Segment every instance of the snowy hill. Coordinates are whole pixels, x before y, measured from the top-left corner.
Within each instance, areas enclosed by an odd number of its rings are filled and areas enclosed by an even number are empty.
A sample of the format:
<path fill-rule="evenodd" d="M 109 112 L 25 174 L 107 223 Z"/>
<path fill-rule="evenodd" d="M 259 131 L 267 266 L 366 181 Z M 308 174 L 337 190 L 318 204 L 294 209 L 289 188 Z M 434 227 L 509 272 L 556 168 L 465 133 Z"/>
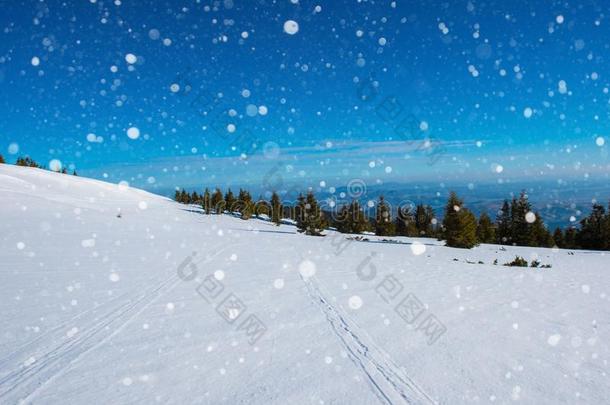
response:
<path fill-rule="evenodd" d="M 287 403 L 310 404 L 349 403 L 528 403 L 605 403 L 610 397 L 610 271 L 608 253 L 483 245 L 471 250 L 449 249 L 436 240 L 397 238 L 388 244 L 375 237 L 359 242 L 331 232 L 324 238 L 304 236 L 288 225 L 276 226 L 261 220 L 244 221 L 225 215 L 209 216 L 164 198 L 124 186 L 28 168 L 0 165 L 0 308 L 3 328 L 0 337 L 0 403 L 177 403 Z M 518 255 L 552 265 L 549 270 L 500 266 Z"/>

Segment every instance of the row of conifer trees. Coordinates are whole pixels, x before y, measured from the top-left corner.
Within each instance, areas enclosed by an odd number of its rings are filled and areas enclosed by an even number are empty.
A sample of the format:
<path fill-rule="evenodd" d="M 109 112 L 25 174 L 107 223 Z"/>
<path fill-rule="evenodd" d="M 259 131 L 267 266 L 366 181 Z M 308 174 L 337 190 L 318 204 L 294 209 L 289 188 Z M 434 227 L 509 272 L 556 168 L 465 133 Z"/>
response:
<path fill-rule="evenodd" d="M 333 228 L 342 233 L 357 234 L 372 232 L 380 236 L 411 236 L 432 237 L 444 240 L 449 247 L 471 248 L 480 243 L 541 247 L 579 248 L 602 250 L 610 250 L 610 206 L 608 212 L 600 204 L 594 204 L 591 214 L 580 221 L 579 227 L 570 227 L 565 231 L 558 227 L 551 235 L 538 212 L 534 212 L 526 194 L 522 192 L 519 197 L 504 201 L 494 221 L 485 211 L 477 218 L 465 205 L 455 192 L 451 192 L 446 204 L 442 221 L 438 220 L 430 205 L 402 206 L 395 209 L 381 196 L 371 211 L 369 206 L 362 207 L 357 199 L 338 207 L 318 203 L 313 191 L 298 197 L 297 201 L 285 203 L 275 191 L 269 201 L 262 198 L 254 200 L 248 190 L 240 189 L 237 196 L 229 189 L 224 193 L 218 188 L 212 191 L 207 189 L 201 194 L 177 190 L 174 197 L 180 203 L 201 205 L 206 214 L 232 213 L 246 220 L 254 216 L 258 217 L 265 216 L 278 225 L 285 219 L 293 219 L 299 231 L 308 235 L 321 236 L 324 229 Z"/>
<path fill-rule="evenodd" d="M 403 206 L 393 209 L 382 196 L 374 206 L 374 213 L 370 213 L 362 207 L 357 199 L 337 209 L 320 205 L 312 192 L 302 195 L 293 203 L 284 203 L 274 191 L 269 202 L 261 198 L 255 201 L 247 190 L 241 189 L 236 197 L 229 188 L 225 194 L 218 187 L 212 192 L 207 188 L 201 196 L 196 192 L 189 193 L 184 190 L 177 190 L 174 197 L 176 201 L 187 204 L 198 204 L 202 206 L 206 214 L 227 212 L 239 214 L 242 219 L 265 215 L 277 225 L 285 218 L 294 220 L 300 232 L 312 235 L 321 235 L 324 229 L 333 228 L 342 233 L 358 234 L 371 231 L 380 236 L 412 236 L 433 237 L 445 240 L 448 246 L 468 248 L 484 243 L 525 246 L 554 247 L 575 249 L 610 250 L 610 204 L 607 211 L 602 205 L 595 203 L 589 216 L 583 218 L 577 226 L 571 226 L 564 230 L 557 227 L 551 235 L 539 214 L 533 211 L 526 194 L 522 192 L 520 196 L 511 200 L 505 200 L 494 221 L 487 213 L 482 212 L 478 220 L 455 193 L 451 192 L 445 207 L 442 223 L 438 221 L 431 206 L 422 204 L 415 206 Z M 15 165 L 28 167 L 45 168 L 29 157 L 18 157 Z M 7 163 L 0 154 L 0 164 Z M 66 168 L 62 168 L 61 173 L 67 173 Z"/>
<path fill-rule="evenodd" d="M 46 169 L 44 165 L 38 163 L 29 156 L 23 157 L 18 157 L 15 162 L 15 166 L 31 167 L 35 168 Z M 63 166 L 59 172 L 64 174 L 68 174 L 67 168 Z M 6 164 L 4 157 L 0 154 L 0 164 Z M 73 170 L 72 175 L 78 176 L 76 170 Z"/>

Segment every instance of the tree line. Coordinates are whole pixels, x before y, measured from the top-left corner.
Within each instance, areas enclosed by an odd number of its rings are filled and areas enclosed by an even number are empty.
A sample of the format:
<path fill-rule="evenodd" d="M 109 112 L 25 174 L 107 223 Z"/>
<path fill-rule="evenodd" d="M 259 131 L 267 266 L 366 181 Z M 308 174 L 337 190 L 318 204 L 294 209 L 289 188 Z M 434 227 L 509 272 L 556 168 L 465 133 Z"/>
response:
<path fill-rule="evenodd" d="M 46 170 L 48 169 L 43 165 L 38 163 L 29 156 L 23 157 L 18 157 L 15 162 L 15 166 L 29 167 L 38 168 Z M 58 172 L 64 174 L 68 174 L 67 168 L 62 166 L 62 167 Z M 4 158 L 0 153 L 0 164 L 7 164 Z M 70 173 L 75 176 L 78 175 L 75 169 Z"/>
<path fill-rule="evenodd" d="M 539 213 L 534 211 L 526 193 L 522 192 L 519 197 L 504 201 L 494 220 L 488 213 L 484 212 L 477 218 L 465 205 L 455 192 L 451 192 L 446 204 L 442 221 L 438 220 L 431 206 L 423 204 L 403 206 L 393 209 L 383 196 L 379 197 L 372 214 L 365 210 L 356 199 L 338 208 L 319 204 L 313 192 L 298 196 L 297 201 L 290 203 L 283 202 L 275 191 L 268 202 L 260 197 L 255 201 L 248 190 L 240 189 L 236 197 L 229 188 L 224 194 L 219 187 L 211 191 L 207 187 L 201 195 L 196 192 L 189 193 L 183 189 L 175 192 L 174 199 L 180 203 L 201 205 L 206 214 L 220 214 L 225 212 L 239 215 L 244 220 L 265 215 L 278 226 L 284 218 L 293 220 L 300 232 L 310 235 L 321 236 L 324 229 L 332 228 L 342 233 L 357 234 L 370 231 L 380 236 L 430 237 L 445 241 L 449 247 L 471 248 L 480 243 L 540 247 L 554 247 L 574 249 L 610 250 L 610 204 L 606 210 L 602 204 L 594 203 L 590 214 L 579 221 L 578 226 L 571 226 L 564 230 L 558 227 L 551 233 L 545 225 Z M 16 158 L 15 165 L 47 169 L 28 156 Z M 0 164 L 6 164 L 5 159 L 0 154 Z M 67 174 L 67 169 L 62 166 L 61 173 Z M 74 169 L 72 175 L 78 175 Z"/>
<path fill-rule="evenodd" d="M 445 206 L 442 221 L 438 220 L 431 206 L 423 204 L 403 206 L 394 209 L 381 195 L 373 206 L 373 213 L 362 207 L 357 198 L 339 207 L 332 207 L 325 202 L 321 206 L 313 192 L 299 195 L 295 202 L 283 202 L 275 191 L 269 201 L 261 198 L 254 200 L 248 190 L 240 189 L 236 197 L 229 188 L 224 194 L 219 187 L 212 190 L 206 188 L 202 194 L 195 192 L 190 193 L 183 189 L 176 190 L 174 198 L 179 203 L 200 205 L 206 214 L 217 214 L 228 213 L 237 215 L 245 220 L 265 216 L 279 226 L 285 218 L 294 221 L 299 232 L 309 235 L 321 236 L 324 229 L 334 229 L 340 233 L 359 234 L 372 231 L 379 236 L 431 237 L 446 241 L 447 246 L 462 248 L 471 248 L 481 243 L 538 247 L 554 247 L 576 249 L 610 250 L 610 205 L 607 212 L 601 204 L 594 204 L 590 215 L 582 219 L 577 226 L 571 226 L 564 231 L 558 227 L 551 234 L 538 212 L 534 211 L 526 193 L 505 201 L 494 219 L 486 212 L 481 213 L 478 218 L 464 204 L 455 192 L 451 192 Z"/>

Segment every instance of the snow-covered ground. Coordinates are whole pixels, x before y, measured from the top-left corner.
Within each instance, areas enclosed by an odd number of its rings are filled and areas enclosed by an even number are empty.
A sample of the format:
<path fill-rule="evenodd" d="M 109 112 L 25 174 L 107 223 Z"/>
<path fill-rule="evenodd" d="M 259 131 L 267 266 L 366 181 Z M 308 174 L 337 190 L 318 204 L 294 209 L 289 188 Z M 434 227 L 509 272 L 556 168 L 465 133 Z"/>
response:
<path fill-rule="evenodd" d="M 207 216 L 164 198 L 126 187 L 34 169 L 0 164 L 0 403 L 10 404 L 22 401 L 37 403 L 271 403 L 275 404 L 394 403 L 606 403 L 610 397 L 610 255 L 599 252 L 575 251 L 483 245 L 471 250 L 450 249 L 431 239 L 391 238 L 398 243 L 383 243 L 376 237 L 354 242 L 330 231 L 324 239 L 300 235 L 289 225 L 276 226 L 261 220 L 245 221 L 225 215 Z M 499 266 L 517 255 L 552 265 L 550 270 Z"/>

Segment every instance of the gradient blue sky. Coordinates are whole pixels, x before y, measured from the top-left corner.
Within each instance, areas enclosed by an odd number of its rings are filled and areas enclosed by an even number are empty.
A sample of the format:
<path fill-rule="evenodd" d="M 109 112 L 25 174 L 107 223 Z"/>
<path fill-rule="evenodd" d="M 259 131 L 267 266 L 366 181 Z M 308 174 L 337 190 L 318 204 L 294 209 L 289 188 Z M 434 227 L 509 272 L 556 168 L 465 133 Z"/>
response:
<path fill-rule="evenodd" d="M 85 175 L 117 182 L 123 180 L 152 190 L 210 185 L 261 185 L 273 173 L 280 173 L 283 181 L 321 188 L 340 187 L 356 177 L 370 184 L 418 182 L 472 184 L 542 179 L 554 181 L 609 181 L 608 157 L 610 64 L 609 55 L 610 24 L 603 1 L 303 1 L 280 0 L 170 1 L 86 1 L 2 1 L 0 23 L 0 153 L 9 161 L 26 153 L 48 165 L 54 158 Z M 284 22 L 294 20 L 300 28 L 293 36 L 284 31 Z M 126 134 L 129 127 L 139 128 L 139 137 L 133 140 Z M 403 110 L 388 118 L 388 105 Z M 396 129 L 408 122 L 408 135 Z M 137 58 L 133 65 L 125 59 L 129 53 Z"/>

